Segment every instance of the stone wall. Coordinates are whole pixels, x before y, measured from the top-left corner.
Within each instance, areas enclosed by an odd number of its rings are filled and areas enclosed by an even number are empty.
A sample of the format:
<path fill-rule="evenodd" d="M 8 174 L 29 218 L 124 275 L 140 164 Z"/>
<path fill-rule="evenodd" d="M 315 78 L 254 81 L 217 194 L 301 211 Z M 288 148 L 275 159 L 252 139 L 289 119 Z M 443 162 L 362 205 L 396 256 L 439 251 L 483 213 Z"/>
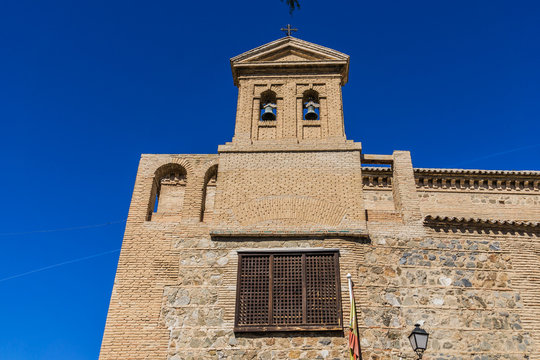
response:
<path fill-rule="evenodd" d="M 365 255 L 365 264 L 359 264 L 360 281 L 366 295 L 360 306 L 362 313 L 362 347 L 367 359 L 375 358 L 386 359 L 412 358 L 406 336 L 416 322 L 422 321 L 426 330 L 431 334 L 429 349 L 425 357 L 429 359 L 523 359 L 532 354 L 539 355 L 538 344 L 534 342 L 530 328 L 525 330 L 522 316 L 525 305 L 522 292 L 514 285 L 516 279 L 524 276 L 512 266 L 513 255 L 510 243 L 517 240 L 514 236 L 471 233 L 437 232 L 428 228 L 418 232 L 420 236 L 411 237 L 415 230 L 409 228 L 406 235 L 397 236 L 385 226 L 370 227 L 372 243 Z M 533 309 L 529 308 L 525 312 L 531 314 Z"/>
<path fill-rule="evenodd" d="M 364 258 L 365 245 L 357 242 L 334 239 L 317 240 L 247 239 L 212 240 L 208 237 L 187 239 L 178 239 L 174 247 L 180 251 L 178 284 L 166 287 L 164 293 L 162 317 L 165 325 L 170 332 L 169 359 L 217 359 L 221 358 L 236 359 L 315 359 L 343 359 L 346 355 L 346 339 L 343 332 L 296 332 L 237 334 L 233 333 L 237 268 L 237 250 L 278 248 L 282 249 L 313 248 L 339 248 L 342 278 L 343 308 L 347 309 L 347 286 L 345 274 L 356 269 L 358 261 Z"/>
<path fill-rule="evenodd" d="M 346 333 L 300 333 L 234 334 L 233 330 L 237 256 L 236 251 L 240 249 L 281 248 L 339 248 L 342 279 L 342 294 L 348 293 L 344 273 L 353 273 L 359 317 L 362 351 L 365 359 L 386 359 L 413 358 L 406 338 L 416 321 L 426 321 L 424 326 L 431 334 L 430 348 L 426 358 L 449 359 L 520 359 L 535 352 L 535 346 L 530 332 L 523 327 L 524 298 L 512 284 L 519 275 L 512 267 L 512 253 L 508 243 L 518 240 L 515 236 L 447 233 L 397 225 L 389 232 L 387 226 L 372 228 L 372 242 L 368 244 L 336 239 L 314 240 L 238 240 L 214 241 L 207 237 L 177 240 L 174 247 L 180 250 L 179 284 L 166 287 L 164 291 L 162 318 L 170 333 L 169 359 L 210 359 L 221 358 L 276 359 L 301 358 L 346 359 Z M 344 323 L 348 322 L 348 296 L 343 296 Z"/>

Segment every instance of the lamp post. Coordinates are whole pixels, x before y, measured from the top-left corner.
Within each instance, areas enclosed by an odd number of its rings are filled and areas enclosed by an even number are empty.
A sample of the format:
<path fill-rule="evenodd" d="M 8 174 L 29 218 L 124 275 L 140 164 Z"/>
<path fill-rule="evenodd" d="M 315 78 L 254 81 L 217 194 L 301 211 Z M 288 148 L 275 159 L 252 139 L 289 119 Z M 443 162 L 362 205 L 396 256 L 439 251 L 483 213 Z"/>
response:
<path fill-rule="evenodd" d="M 421 329 L 419 324 L 415 324 L 415 328 L 408 337 L 411 345 L 413 349 L 416 353 L 418 355 L 418 359 L 422 359 L 423 354 L 426 349 L 429 335 L 425 330 Z"/>

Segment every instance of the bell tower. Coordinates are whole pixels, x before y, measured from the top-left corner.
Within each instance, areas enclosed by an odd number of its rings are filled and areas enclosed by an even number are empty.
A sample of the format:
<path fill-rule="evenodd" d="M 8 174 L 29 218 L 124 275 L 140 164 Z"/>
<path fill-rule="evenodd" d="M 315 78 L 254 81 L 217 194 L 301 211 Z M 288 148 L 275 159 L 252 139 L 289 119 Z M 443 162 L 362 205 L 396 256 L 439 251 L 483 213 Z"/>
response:
<path fill-rule="evenodd" d="M 231 65 L 234 83 L 239 88 L 235 130 L 232 141 L 218 147 L 219 166 L 212 236 L 267 236 L 270 232 L 274 236 L 293 237 L 297 236 L 318 237 L 328 234 L 342 233 L 351 236 L 364 236 L 366 228 L 365 210 L 363 200 L 361 166 L 361 144 L 345 138 L 341 87 L 347 82 L 349 57 L 343 53 L 289 36 L 287 36 L 231 58 Z"/>
<path fill-rule="evenodd" d="M 346 84 L 348 76 L 349 56 L 340 52 L 289 36 L 287 36 L 236 56 L 230 60 L 234 83 L 239 88 L 235 133 L 232 144 L 292 143 L 296 144 L 319 143 L 344 143 L 346 139 L 344 129 L 341 87 Z"/>

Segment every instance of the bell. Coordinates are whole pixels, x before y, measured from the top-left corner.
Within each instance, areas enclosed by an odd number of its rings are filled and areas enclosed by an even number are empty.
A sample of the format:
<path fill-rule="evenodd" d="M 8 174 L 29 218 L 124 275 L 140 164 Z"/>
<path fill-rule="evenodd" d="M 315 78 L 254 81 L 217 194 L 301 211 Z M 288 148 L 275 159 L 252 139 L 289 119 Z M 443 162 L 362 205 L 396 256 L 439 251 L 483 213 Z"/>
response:
<path fill-rule="evenodd" d="M 273 109 L 277 107 L 276 105 L 271 103 L 268 103 L 263 105 L 264 112 L 261 117 L 262 120 L 265 121 L 269 121 L 276 120 L 276 116 L 273 110 Z"/>
<path fill-rule="evenodd" d="M 316 103 L 312 101 L 310 101 L 305 104 L 307 111 L 304 118 L 306 119 L 304 120 L 318 120 L 318 113 L 314 110 L 320 106 Z"/>

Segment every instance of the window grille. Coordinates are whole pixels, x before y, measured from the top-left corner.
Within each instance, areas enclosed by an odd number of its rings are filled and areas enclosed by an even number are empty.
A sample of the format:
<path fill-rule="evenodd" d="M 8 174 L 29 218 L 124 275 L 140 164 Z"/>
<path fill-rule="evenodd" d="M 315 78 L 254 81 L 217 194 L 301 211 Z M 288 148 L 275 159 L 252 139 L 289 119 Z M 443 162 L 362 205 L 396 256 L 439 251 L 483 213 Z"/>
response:
<path fill-rule="evenodd" d="M 339 252 L 326 250 L 316 251 L 311 250 L 303 252 L 278 251 L 274 252 L 239 252 L 235 328 L 236 332 L 313 330 L 342 330 L 341 300 L 339 266 Z"/>

